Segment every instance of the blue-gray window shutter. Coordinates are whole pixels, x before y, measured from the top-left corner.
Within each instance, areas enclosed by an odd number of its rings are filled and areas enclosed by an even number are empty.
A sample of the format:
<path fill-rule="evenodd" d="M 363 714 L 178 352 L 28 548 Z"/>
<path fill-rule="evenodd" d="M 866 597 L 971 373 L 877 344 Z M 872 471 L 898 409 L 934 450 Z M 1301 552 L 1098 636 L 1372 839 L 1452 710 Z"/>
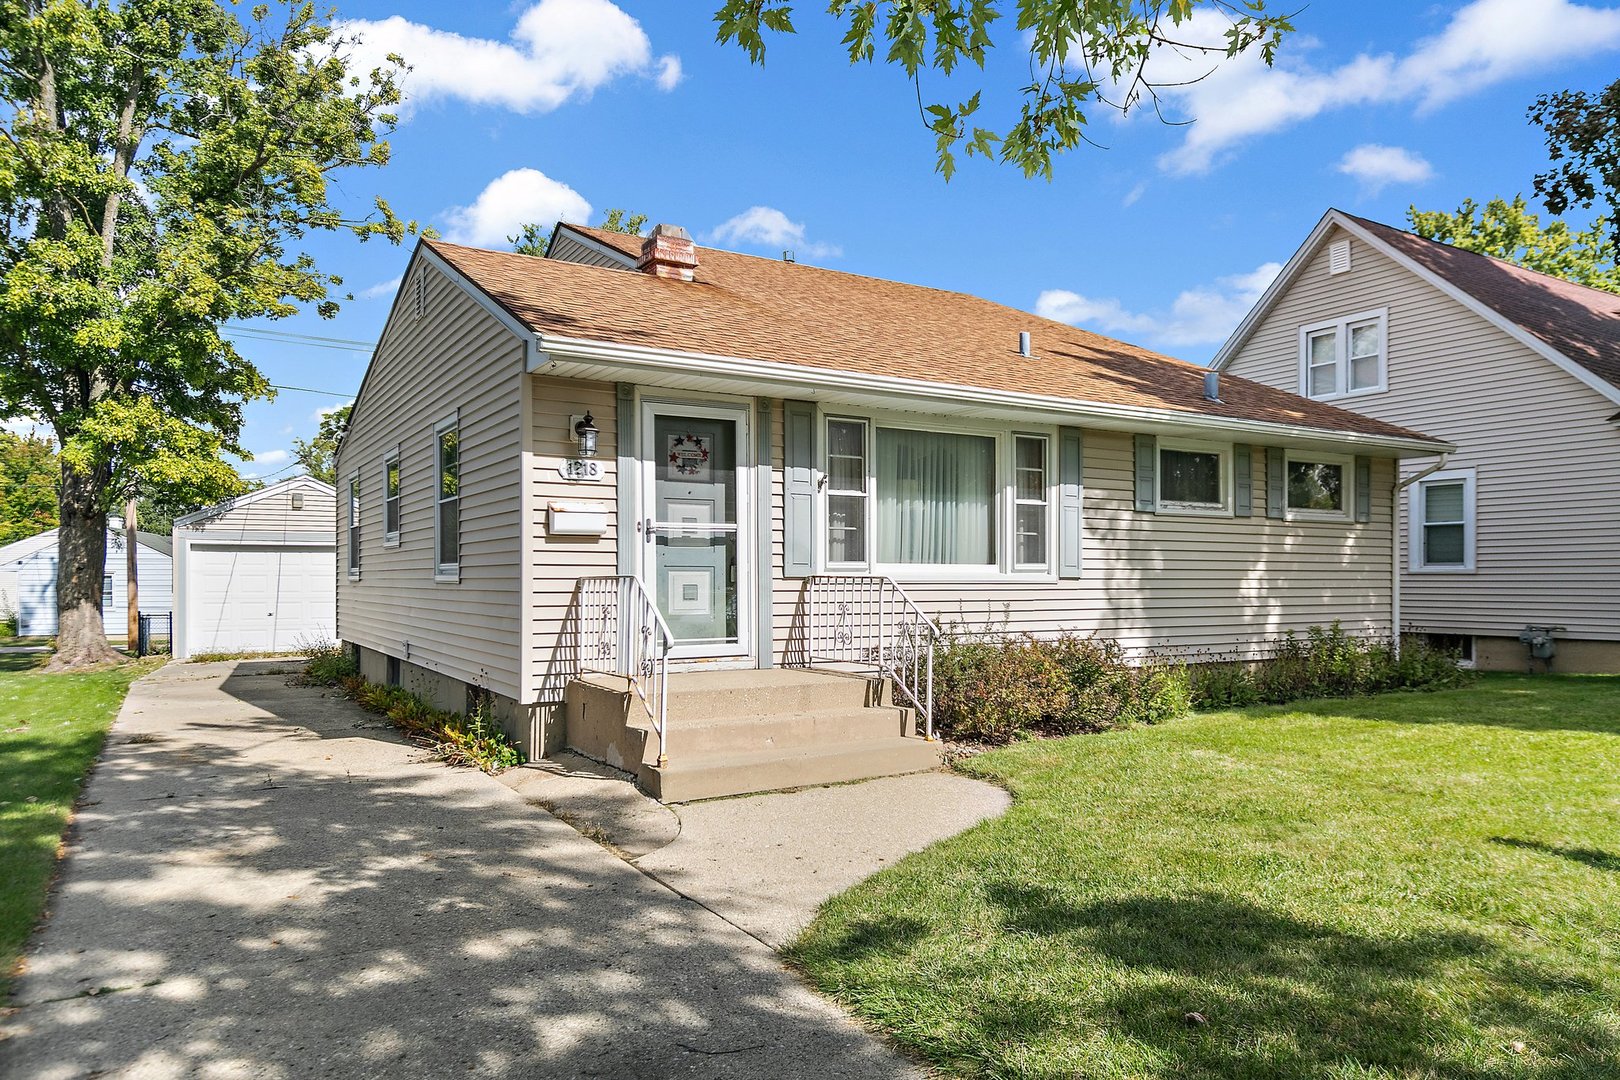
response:
<path fill-rule="evenodd" d="M 1063 579 L 1079 579 L 1082 575 L 1083 495 L 1083 436 L 1079 429 L 1065 427 L 1060 429 L 1058 435 L 1058 455 L 1059 505 L 1058 526 L 1059 576 Z"/>
<path fill-rule="evenodd" d="M 814 453 L 815 405 L 809 401 L 785 401 L 784 410 L 784 577 L 803 578 L 814 573 L 815 509 Z"/>
<path fill-rule="evenodd" d="M 1152 435 L 1135 435 L 1135 506 L 1138 511 L 1156 512 L 1156 478 L 1157 452 L 1156 437 Z"/>
<path fill-rule="evenodd" d="M 1364 523 L 1371 521 L 1371 459 L 1366 456 L 1357 456 L 1354 463 L 1355 503 L 1355 522 Z"/>
<path fill-rule="evenodd" d="M 1267 447 L 1266 451 L 1267 467 L 1267 488 L 1266 492 L 1267 516 L 1273 518 L 1282 518 L 1286 516 L 1286 495 L 1285 450 L 1279 447 Z"/>
<path fill-rule="evenodd" d="M 1234 515 L 1238 517 L 1248 517 L 1252 515 L 1252 482 L 1251 463 L 1252 451 L 1250 445 L 1237 443 L 1234 447 Z"/>

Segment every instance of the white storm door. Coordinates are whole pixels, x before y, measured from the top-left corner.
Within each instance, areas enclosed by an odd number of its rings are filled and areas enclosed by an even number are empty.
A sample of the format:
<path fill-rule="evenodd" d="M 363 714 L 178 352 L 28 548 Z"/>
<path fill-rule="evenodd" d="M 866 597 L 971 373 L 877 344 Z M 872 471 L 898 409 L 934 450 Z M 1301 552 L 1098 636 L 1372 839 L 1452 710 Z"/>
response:
<path fill-rule="evenodd" d="M 675 639 L 675 658 L 714 658 L 750 655 L 755 591 L 753 564 L 754 543 L 750 486 L 748 408 L 649 401 L 643 405 L 641 573 Z"/>

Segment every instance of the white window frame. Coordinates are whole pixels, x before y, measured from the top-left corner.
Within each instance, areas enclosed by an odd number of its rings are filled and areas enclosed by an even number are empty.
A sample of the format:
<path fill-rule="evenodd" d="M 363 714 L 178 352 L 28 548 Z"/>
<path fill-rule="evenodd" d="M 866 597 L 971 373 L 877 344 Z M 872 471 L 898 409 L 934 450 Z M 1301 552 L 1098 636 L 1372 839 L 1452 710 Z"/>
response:
<path fill-rule="evenodd" d="M 1154 467 L 1155 507 L 1159 514 L 1216 517 L 1231 517 L 1233 513 L 1233 496 L 1234 484 L 1232 444 L 1189 440 L 1160 438 L 1156 440 Z M 1162 486 L 1164 475 L 1162 455 L 1165 450 L 1193 453 L 1214 453 L 1219 455 L 1221 495 L 1220 504 L 1188 503 L 1166 500 L 1163 495 Z"/>
<path fill-rule="evenodd" d="M 1298 333 L 1298 391 L 1301 396 L 1318 401 L 1327 401 L 1387 391 L 1387 378 L 1389 343 L 1388 332 L 1388 308 L 1384 307 L 1301 326 Z M 1375 385 L 1352 390 L 1348 387 L 1350 360 L 1348 353 L 1351 326 L 1376 321 L 1379 335 L 1378 379 Z M 1335 331 L 1335 386 L 1331 394 L 1311 395 L 1309 341 L 1312 336 L 1328 330 Z"/>
<path fill-rule="evenodd" d="M 1356 496 L 1355 485 L 1355 470 L 1353 457 L 1324 453 L 1285 451 L 1283 478 L 1283 500 L 1285 520 L 1346 521 L 1351 519 Z M 1301 463 L 1338 465 L 1342 471 L 1341 510 L 1330 511 L 1296 508 L 1289 505 L 1288 477 L 1289 465 L 1296 461 Z"/>
<path fill-rule="evenodd" d="M 864 560 L 853 562 L 833 562 L 828 554 L 824 556 L 824 568 L 834 572 L 866 569 L 875 557 L 875 518 L 874 464 L 875 424 L 866 417 L 827 413 L 817 427 L 823 443 L 821 482 L 821 541 L 824 552 L 831 553 L 831 529 L 830 498 L 837 496 L 862 498 L 862 516 Z M 830 425 L 834 423 L 861 424 L 863 439 L 862 448 L 865 488 L 863 492 L 832 488 Z"/>
<path fill-rule="evenodd" d="M 359 471 L 355 470 L 349 475 L 346 494 L 346 555 L 347 577 L 352 580 L 359 580 L 361 573 L 361 480 Z"/>
<path fill-rule="evenodd" d="M 383 548 L 394 548 L 400 545 L 402 517 L 403 475 L 400 463 L 401 459 L 399 447 L 397 445 L 384 454 L 382 466 Z M 400 481 L 400 494 L 389 496 L 389 472 L 391 467 L 399 473 Z M 388 528 L 389 504 L 392 500 L 394 504 L 395 527 L 391 532 Z"/>
<path fill-rule="evenodd" d="M 1409 570 L 1413 573 L 1438 574 L 1471 574 L 1476 572 L 1476 471 L 1471 468 L 1436 472 L 1414 483 L 1409 490 L 1408 522 L 1409 544 Z M 1426 489 L 1431 486 L 1457 483 L 1463 484 L 1464 563 L 1458 564 L 1428 564 L 1424 557 Z"/>
<path fill-rule="evenodd" d="M 1051 436 L 1036 432 L 1014 431 L 1007 445 L 1010 461 L 1012 484 L 1008 494 L 1012 506 L 1010 526 L 1007 537 L 1009 546 L 1008 556 L 1014 573 L 1045 573 L 1051 570 L 1053 538 L 1053 501 L 1054 487 L 1052 473 L 1053 451 Z M 1036 440 L 1042 445 L 1042 479 L 1043 499 L 1039 502 L 1020 498 L 1017 485 L 1018 461 L 1017 453 L 1019 440 Z M 1037 563 L 1023 563 L 1018 561 L 1018 513 L 1020 506 L 1042 506 L 1044 523 L 1042 537 L 1045 559 Z"/>
<path fill-rule="evenodd" d="M 892 577 L 898 581 L 969 583 L 1007 581 L 1057 581 L 1057 511 L 1060 495 L 1056 472 L 1057 429 L 1000 426 L 980 421 L 928 421 L 909 414 L 844 410 L 820 412 L 816 428 L 816 487 L 817 493 L 816 566 L 824 573 L 864 572 Z M 879 427 L 992 438 L 995 443 L 995 474 L 998 487 L 991 518 L 996 530 L 996 563 L 980 565 L 883 563 L 878 561 L 880 538 L 878 534 L 877 431 Z M 866 424 L 866 563 L 828 563 L 828 428 L 828 421 L 860 422 Z M 1015 565 L 1016 497 L 1015 438 L 1032 437 L 1045 440 L 1047 562 L 1041 565 Z"/>
<path fill-rule="evenodd" d="M 460 583 L 461 499 L 464 485 L 463 448 L 459 435 L 459 411 L 440 420 L 434 425 L 431 451 L 433 472 L 434 540 L 434 581 L 446 583 Z M 444 433 L 451 430 L 457 431 L 457 492 L 453 499 L 457 505 L 457 535 L 456 539 L 457 559 L 455 563 L 441 562 L 443 547 L 441 532 L 443 517 L 442 505 L 453 500 L 443 497 L 442 486 L 441 440 Z"/>

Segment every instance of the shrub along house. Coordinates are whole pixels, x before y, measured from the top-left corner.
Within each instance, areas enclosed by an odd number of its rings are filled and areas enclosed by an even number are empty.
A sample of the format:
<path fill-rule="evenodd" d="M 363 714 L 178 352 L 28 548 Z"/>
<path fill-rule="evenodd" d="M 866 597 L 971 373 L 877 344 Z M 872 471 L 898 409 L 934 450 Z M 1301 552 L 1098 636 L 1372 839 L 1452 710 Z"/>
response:
<path fill-rule="evenodd" d="M 942 619 L 1026 633 L 1097 632 L 1132 648 L 1254 656 L 1276 634 L 1338 619 L 1359 635 L 1389 635 L 1392 624 L 1392 502 L 1396 458 L 1439 453 L 1446 445 L 1402 428 L 1179 361 L 965 295 L 705 248 L 663 225 L 646 239 L 561 224 L 546 259 L 425 241 L 417 248 L 363 384 L 338 459 L 339 632 L 370 679 L 400 683 L 457 710 L 486 701 L 531 754 L 566 744 L 637 773 L 645 786 L 669 800 L 881 774 L 935 763 L 934 745 L 911 736 L 929 692 L 928 649 Z M 843 667 L 878 673 L 874 682 L 837 675 Z"/>

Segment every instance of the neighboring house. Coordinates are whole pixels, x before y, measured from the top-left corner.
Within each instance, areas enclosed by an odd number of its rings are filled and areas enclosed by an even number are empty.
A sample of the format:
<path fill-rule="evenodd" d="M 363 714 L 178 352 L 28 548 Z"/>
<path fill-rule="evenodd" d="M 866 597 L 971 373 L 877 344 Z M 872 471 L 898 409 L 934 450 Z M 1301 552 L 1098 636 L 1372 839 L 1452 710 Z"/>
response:
<path fill-rule="evenodd" d="M 1357 635 L 1390 634 L 1395 459 L 1439 453 L 1446 443 L 1253 382 L 1226 377 L 1209 397 L 1205 369 L 969 296 L 705 248 L 666 226 L 643 238 L 559 225 L 547 259 L 426 241 L 419 243 L 361 389 L 338 458 L 338 627 L 369 677 L 412 686 L 450 707 L 486 699 L 533 752 L 564 742 L 622 763 L 670 798 L 655 752 L 591 743 L 592 705 L 569 688 L 599 653 L 640 674 L 656 671 L 662 651 L 628 661 L 659 621 L 636 613 L 644 595 L 673 635 L 671 695 L 748 683 L 734 668 L 772 669 L 841 654 L 901 675 L 926 614 L 936 620 L 1038 634 L 1098 632 L 1138 650 L 1257 656 L 1277 634 L 1339 619 Z M 670 770 L 692 760 L 698 742 L 671 720 Z M 821 782 L 806 757 L 771 781 Z M 750 707 L 815 708 L 784 691 Z M 784 723 L 752 755 L 773 754 L 794 730 Z M 671 701 L 671 716 L 695 715 L 714 703 Z M 1308 478 L 1290 506 L 1283 476 Z"/>
<path fill-rule="evenodd" d="M 177 519 L 173 528 L 176 594 L 173 649 L 176 658 L 219 652 L 291 652 L 313 643 L 332 642 L 336 631 L 335 493 L 331 485 L 300 475 Z"/>
<path fill-rule="evenodd" d="M 1215 358 L 1213 367 L 1382 420 L 1436 434 L 1456 444 L 1455 453 L 1403 461 L 1401 619 L 1408 629 L 1438 635 L 1482 667 L 1524 669 L 1529 657 L 1520 635 L 1529 625 L 1558 626 L 1555 668 L 1567 671 L 1620 671 L 1620 499 L 1615 496 L 1620 433 L 1620 298 L 1331 209 Z"/>
<path fill-rule="evenodd" d="M 20 616 L 18 587 L 19 579 L 18 565 L 24 557 L 55 543 L 55 530 L 48 530 L 0 547 L 0 621 Z"/>
<path fill-rule="evenodd" d="M 14 575 L 20 636 L 51 636 L 57 632 L 57 609 L 56 596 L 58 549 L 56 528 L 0 548 L 0 581 Z M 169 614 L 172 602 L 172 561 L 169 537 L 137 531 L 138 604 L 142 613 Z M 125 532 L 121 529 L 108 529 L 102 596 L 102 618 L 109 637 L 122 640 L 127 632 L 127 561 Z"/>

